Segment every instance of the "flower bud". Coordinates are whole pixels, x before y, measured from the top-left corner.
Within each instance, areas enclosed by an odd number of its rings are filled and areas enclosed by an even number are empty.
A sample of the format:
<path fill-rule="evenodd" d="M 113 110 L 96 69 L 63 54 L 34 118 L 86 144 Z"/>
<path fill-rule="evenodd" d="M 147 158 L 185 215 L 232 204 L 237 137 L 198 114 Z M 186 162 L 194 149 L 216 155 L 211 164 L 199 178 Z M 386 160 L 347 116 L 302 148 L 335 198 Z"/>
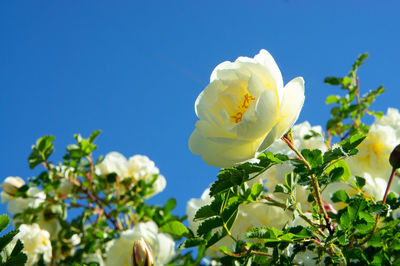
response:
<path fill-rule="evenodd" d="M 391 165 L 394 169 L 396 169 L 400 168 L 400 144 L 396 146 L 390 155 L 389 161 Z"/>
<path fill-rule="evenodd" d="M 0 185 L 4 192 L 13 197 L 15 196 L 19 188 L 23 186 L 25 184 L 24 180 L 19 177 L 7 177 L 1 185 Z"/>
<path fill-rule="evenodd" d="M 138 239 L 134 240 L 133 244 L 132 265 L 135 266 L 150 266 L 154 265 L 154 260 L 152 251 L 150 246 L 145 242 L 143 238 Z"/>

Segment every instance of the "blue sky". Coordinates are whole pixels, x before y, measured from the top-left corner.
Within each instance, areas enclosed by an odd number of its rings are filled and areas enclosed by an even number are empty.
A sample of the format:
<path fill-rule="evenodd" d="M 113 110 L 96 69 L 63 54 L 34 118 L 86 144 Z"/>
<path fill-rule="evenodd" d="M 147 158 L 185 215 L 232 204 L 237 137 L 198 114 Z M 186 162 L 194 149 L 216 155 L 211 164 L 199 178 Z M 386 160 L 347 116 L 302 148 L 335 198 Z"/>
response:
<path fill-rule="evenodd" d="M 147 155 L 154 161 L 168 181 L 164 192 L 151 199 L 151 203 L 163 204 L 170 197 L 178 198 L 177 214 L 184 215 L 186 202 L 193 197 L 199 197 L 204 189 L 215 180 L 218 169 L 208 166 L 188 149 L 188 140 L 195 124 L 194 101 L 208 83 L 210 73 L 216 65 L 225 60 L 235 60 L 239 55 L 252 57 L 262 48 L 267 49 L 275 58 L 281 70 L 285 83 L 298 76 L 303 76 L 306 83 L 306 100 L 298 122 L 308 120 L 314 125 L 325 124 L 330 109 L 323 103 L 326 95 L 339 93 L 338 89 L 323 84 L 322 79 L 329 75 L 344 75 L 360 53 L 369 52 L 371 56 L 360 72 L 360 85 L 363 92 L 384 84 L 388 91 L 379 98 L 373 108 L 377 110 L 386 110 L 388 106 L 399 108 L 398 66 L 400 41 L 398 12 L 400 3 L 393 1 L 341 1 L 281 1 L 277 0 L 224 1 L 0 1 L 0 117 L 1 125 L 0 181 L 9 176 L 31 177 L 40 172 L 29 170 L 27 161 L 31 146 L 39 136 L 50 134 L 56 136 L 56 151 L 52 158 L 53 163 L 61 160 L 66 145 L 72 143 L 74 132 L 86 136 L 96 128 L 103 131 L 99 138 L 97 155 L 117 150 L 128 157 L 137 154 Z M 0 211 L 5 212 L 5 205 L 1 205 Z"/>

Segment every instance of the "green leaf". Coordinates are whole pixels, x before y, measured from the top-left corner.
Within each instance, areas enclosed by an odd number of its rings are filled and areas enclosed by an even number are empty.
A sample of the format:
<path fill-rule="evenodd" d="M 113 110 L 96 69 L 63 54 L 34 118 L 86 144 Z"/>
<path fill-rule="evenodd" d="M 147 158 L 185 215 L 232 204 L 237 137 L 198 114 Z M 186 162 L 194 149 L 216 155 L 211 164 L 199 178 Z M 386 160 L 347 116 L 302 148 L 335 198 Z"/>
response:
<path fill-rule="evenodd" d="M 24 253 L 20 253 L 16 255 L 9 258 L 2 266 L 24 266 L 27 261 L 27 255 Z"/>
<path fill-rule="evenodd" d="M 204 239 L 200 238 L 191 238 L 186 240 L 185 240 L 181 246 L 180 248 L 189 248 L 198 246 L 203 245 L 207 242 Z"/>
<path fill-rule="evenodd" d="M 350 219 L 355 219 L 360 211 L 364 210 L 367 205 L 365 199 L 357 198 L 355 200 L 351 201 L 347 208 L 347 211 L 349 214 Z"/>
<path fill-rule="evenodd" d="M 373 216 L 366 212 L 359 212 L 359 214 L 358 214 L 360 219 L 362 219 L 368 223 L 370 223 L 374 224 L 375 222 L 375 220 Z"/>
<path fill-rule="evenodd" d="M 285 180 L 287 188 L 291 191 L 293 190 L 294 184 L 294 173 L 292 172 L 285 174 Z"/>
<path fill-rule="evenodd" d="M 18 230 L 14 230 L 6 234 L 0 238 L 0 250 L 3 250 L 5 246 L 11 242 L 14 237 L 18 232 Z"/>
<path fill-rule="evenodd" d="M 20 239 L 18 239 L 14 247 L 10 256 L 12 257 L 17 255 L 17 254 L 21 252 L 24 246 Z"/>
<path fill-rule="evenodd" d="M 325 101 L 326 105 L 327 104 L 337 103 L 338 101 L 338 96 L 334 95 L 331 95 L 327 97 Z"/>
<path fill-rule="evenodd" d="M 364 53 L 359 56 L 355 62 L 352 67 L 352 71 L 357 71 L 358 69 L 364 62 L 368 57 L 369 55 L 369 53 Z"/>
<path fill-rule="evenodd" d="M 175 199 L 173 198 L 169 198 L 164 207 L 164 212 L 168 214 L 170 214 L 172 210 L 176 207 L 177 203 Z"/>
<path fill-rule="evenodd" d="M 215 232 L 216 233 L 210 231 L 208 235 L 207 236 L 208 241 L 207 242 L 207 247 L 209 247 L 213 245 L 220 240 L 225 236 L 227 235 L 227 234 L 226 230 L 219 230 Z"/>
<path fill-rule="evenodd" d="M 324 79 L 324 83 L 331 85 L 340 85 L 342 82 L 342 78 L 332 77 L 327 77 Z"/>
<path fill-rule="evenodd" d="M 96 130 L 92 132 L 88 140 L 89 140 L 90 143 L 94 143 L 93 142 L 98 136 L 101 132 L 101 130 Z"/>
<path fill-rule="evenodd" d="M 359 189 L 361 189 L 365 186 L 366 182 L 365 178 L 358 176 L 356 176 L 356 184 Z"/>
<path fill-rule="evenodd" d="M 10 221 L 7 215 L 5 214 L 4 214 L 0 216 L 0 232 L 4 230 L 9 224 Z"/>
<path fill-rule="evenodd" d="M 238 208 L 240 204 L 240 202 L 238 201 L 233 201 L 229 206 L 225 207 L 223 211 L 222 212 L 222 218 L 226 225 L 229 230 L 233 224 L 233 223 L 235 220 L 238 212 Z"/>
<path fill-rule="evenodd" d="M 338 190 L 340 191 L 337 191 L 333 194 L 331 198 L 334 203 L 341 202 L 347 202 L 349 199 L 349 197 L 347 193 L 343 190 Z"/>
<path fill-rule="evenodd" d="M 285 193 L 285 194 L 289 193 L 289 191 L 287 187 L 285 185 L 281 184 L 277 184 L 275 187 L 274 193 Z"/>
<path fill-rule="evenodd" d="M 218 175 L 218 180 L 211 185 L 210 192 L 210 196 L 213 196 L 218 193 L 226 190 L 235 185 L 240 185 L 248 179 L 248 176 L 244 171 L 233 168 L 226 168 L 228 169 L 221 170 Z"/>
<path fill-rule="evenodd" d="M 205 235 L 213 229 L 219 227 L 223 225 L 223 222 L 221 218 L 219 217 L 213 217 L 202 222 L 200 226 L 198 227 L 197 234 L 201 236 L 203 236 Z"/>
<path fill-rule="evenodd" d="M 162 226 L 162 231 L 166 232 L 179 236 L 185 235 L 185 234 L 189 233 L 189 231 L 181 222 L 177 221 L 172 221 Z"/>
<path fill-rule="evenodd" d="M 348 212 L 345 212 L 344 214 L 340 216 L 340 224 L 342 228 L 342 229 L 346 229 L 350 227 L 351 221 L 350 217 Z"/>
<path fill-rule="evenodd" d="M 353 81 L 353 79 L 347 76 L 345 77 L 344 77 L 342 81 L 342 85 L 346 87 L 347 86 L 351 85 Z"/>
<path fill-rule="evenodd" d="M 317 149 L 315 150 L 304 149 L 300 152 L 311 165 L 313 169 L 321 165 L 323 162 L 322 152 L 321 151 Z"/>
<path fill-rule="evenodd" d="M 345 160 L 339 160 L 325 169 L 325 171 L 327 174 L 328 172 L 332 182 L 339 181 L 339 179 L 344 180 L 342 181 L 347 181 L 349 180 L 351 176 L 351 172 L 349 167 Z M 339 169 L 338 168 L 343 170 L 337 170 L 334 172 L 335 169 Z"/>
<path fill-rule="evenodd" d="M 251 189 L 251 191 L 250 196 L 252 200 L 256 200 L 261 193 L 264 189 L 264 186 L 262 184 L 258 183 L 254 183 Z"/>
<path fill-rule="evenodd" d="M 29 167 L 32 169 L 36 167 L 38 165 L 43 162 L 46 162 L 47 160 L 54 150 L 54 147 L 53 142 L 56 138 L 53 136 L 45 136 L 43 137 L 38 139 L 36 143 L 36 147 L 34 144 L 32 147 L 32 151 L 28 158 Z"/>
<path fill-rule="evenodd" d="M 324 153 L 323 159 L 325 163 L 328 163 L 334 160 L 344 157 L 348 157 L 357 153 L 356 147 L 364 140 L 366 136 L 364 135 L 359 134 L 355 134 L 348 139 L 346 139 L 333 147 L 333 149 L 329 150 L 328 151 Z"/>
<path fill-rule="evenodd" d="M 265 240 L 266 239 L 271 239 L 275 240 L 276 239 L 283 234 L 283 232 L 275 228 L 271 227 L 272 228 L 266 227 L 258 227 L 251 229 L 246 235 L 247 238 L 260 238 Z"/>
<path fill-rule="evenodd" d="M 265 168 L 256 164 L 252 164 L 252 163 L 247 162 L 237 166 L 237 169 L 242 170 L 244 170 L 247 174 L 256 173 L 261 171 Z"/>
<path fill-rule="evenodd" d="M 206 206 L 202 206 L 196 213 L 194 219 L 202 219 L 212 217 L 218 215 L 219 213 L 218 211 L 213 209 L 211 205 L 204 205 Z"/>
<path fill-rule="evenodd" d="M 272 162 L 276 164 L 283 164 L 283 161 L 277 157 L 271 152 L 268 151 L 264 153 L 266 155 L 266 159 L 267 158 Z"/>

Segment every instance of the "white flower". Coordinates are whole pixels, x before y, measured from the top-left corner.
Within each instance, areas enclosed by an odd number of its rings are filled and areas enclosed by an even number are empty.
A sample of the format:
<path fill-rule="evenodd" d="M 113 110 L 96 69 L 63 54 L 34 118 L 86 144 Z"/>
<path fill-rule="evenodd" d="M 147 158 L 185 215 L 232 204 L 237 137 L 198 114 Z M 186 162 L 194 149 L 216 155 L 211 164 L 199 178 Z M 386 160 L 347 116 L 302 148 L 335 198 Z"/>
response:
<path fill-rule="evenodd" d="M 194 154 L 201 155 L 203 160 L 209 165 L 219 167 L 230 167 L 234 165 L 253 158 L 270 146 L 274 140 L 280 138 L 294 123 L 298 117 L 304 101 L 304 80 L 300 77 L 293 79 L 284 87 L 281 73 L 272 56 L 266 50 L 262 50 L 254 58 L 240 57 L 234 62 L 226 61 L 217 66 L 211 75 L 210 83 L 200 94 L 195 103 L 195 111 L 199 119 L 196 123 L 196 127 L 189 140 L 189 148 Z"/>
<path fill-rule="evenodd" d="M 174 249 L 175 245 L 174 241 L 170 235 L 165 233 L 158 233 L 158 226 L 152 221 L 136 224 L 133 229 L 130 229 L 122 232 L 119 238 L 111 241 L 111 243 L 107 251 L 106 258 L 106 266 L 125 266 L 131 265 L 133 249 L 134 240 L 142 238 L 151 246 L 155 261 L 155 265 L 165 265 L 172 259 L 175 254 L 175 250 Z"/>
<path fill-rule="evenodd" d="M 377 124 L 373 124 L 370 129 L 364 141 L 356 148 L 360 151 L 356 155 L 346 159 L 353 175 L 363 176 L 365 172 L 369 174 L 374 178 L 380 177 L 388 181 L 392 169 L 389 160 L 390 154 L 397 144 L 396 133 L 394 128 L 390 126 Z"/>
<path fill-rule="evenodd" d="M 2 188 L 1 197 L 2 203 L 11 199 L 15 198 L 15 196 L 19 188 L 23 186 L 25 183 L 23 179 L 19 177 L 13 177 L 9 176 L 11 177 L 7 177 L 4 181 L 0 186 Z"/>
<path fill-rule="evenodd" d="M 128 174 L 127 161 L 125 157 L 121 154 L 117 152 L 112 152 L 108 153 L 100 164 L 96 166 L 96 174 L 105 176 L 109 174 L 113 173 L 117 174 L 120 179 L 123 179 L 129 177 Z"/>
<path fill-rule="evenodd" d="M 30 187 L 27 191 L 26 193 L 28 197 L 26 198 L 19 197 L 15 198 L 11 198 L 7 199 L 8 201 L 7 209 L 9 213 L 13 214 L 22 213 L 25 209 L 30 208 L 35 208 L 39 207 L 40 204 L 44 202 L 46 197 L 45 193 L 38 188 L 36 187 Z"/>
<path fill-rule="evenodd" d="M 50 263 L 52 254 L 52 248 L 51 243 L 49 237 L 49 233 L 45 230 L 41 229 L 38 224 L 26 225 L 28 224 L 23 224 L 18 228 L 19 232 L 14 238 L 14 243 L 18 238 L 22 241 L 24 245 L 23 252 L 27 254 L 28 259 L 26 265 L 35 265 L 39 260 L 42 255 L 45 263 Z"/>
<path fill-rule="evenodd" d="M 137 155 L 130 157 L 128 161 L 123 155 L 117 152 L 111 152 L 105 156 L 104 160 L 96 167 L 96 174 L 100 175 L 105 176 L 112 173 L 116 173 L 121 180 L 125 180 L 129 179 L 134 182 L 138 182 L 139 180 L 143 180 L 148 183 L 152 181 L 155 175 L 157 178 L 151 187 L 154 191 L 152 195 L 156 194 L 160 192 L 166 188 L 166 182 L 165 177 L 159 174 L 159 169 L 155 165 L 153 161 L 146 156 L 142 155 Z"/>
<path fill-rule="evenodd" d="M 157 178 L 153 184 L 154 194 L 158 193 L 165 189 L 166 185 L 165 177 L 159 174 L 159 169 L 155 166 L 154 162 L 150 160 L 147 156 L 141 155 L 136 155 L 129 158 L 127 165 L 129 173 L 136 181 L 140 180 L 144 180 L 147 182 L 151 182 L 156 174 Z"/>

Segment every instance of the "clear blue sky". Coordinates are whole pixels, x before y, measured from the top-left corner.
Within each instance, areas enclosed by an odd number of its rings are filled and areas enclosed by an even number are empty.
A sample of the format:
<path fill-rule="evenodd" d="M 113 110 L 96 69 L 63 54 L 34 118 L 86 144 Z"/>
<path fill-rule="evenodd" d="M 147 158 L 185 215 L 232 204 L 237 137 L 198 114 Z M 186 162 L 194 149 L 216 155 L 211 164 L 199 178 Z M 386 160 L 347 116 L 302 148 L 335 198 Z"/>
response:
<path fill-rule="evenodd" d="M 97 128 L 103 131 L 97 142 L 99 149 L 96 154 L 105 154 L 111 151 L 119 151 L 128 157 L 137 154 L 145 154 L 153 160 L 167 180 L 167 189 L 149 202 L 162 204 L 170 197 L 178 198 L 177 214 L 184 215 L 186 202 L 192 197 L 199 197 L 204 189 L 216 178 L 217 169 L 206 165 L 199 157 L 190 153 L 187 142 L 195 124 L 194 100 L 207 84 L 213 68 L 222 61 L 235 59 L 239 56 L 253 56 L 262 48 L 267 49 L 275 58 L 282 72 L 285 83 L 297 76 L 303 76 L 306 82 L 306 101 L 298 122 L 309 120 L 313 125 L 325 123 L 329 110 L 323 102 L 327 94 L 339 92 L 321 82 L 326 75 L 344 75 L 359 53 L 370 52 L 370 58 L 360 72 L 361 89 L 365 92 L 383 83 L 388 91 L 376 101 L 374 109 L 383 110 L 390 106 L 399 108 L 400 17 L 398 13 L 400 6 L 399 1 L 310 1 L 306 0 L 196 1 L 87 1 L 0 1 L 0 117 L 1 125 L 0 180 L 13 175 L 27 178 L 40 172 L 28 170 L 27 159 L 31 146 L 38 137 L 48 134 L 56 136 L 56 152 L 52 158 L 54 162 L 61 160 L 66 145 L 72 143 L 74 133 L 81 133 L 85 136 Z M 2 204 L 0 212 L 6 211 Z"/>

